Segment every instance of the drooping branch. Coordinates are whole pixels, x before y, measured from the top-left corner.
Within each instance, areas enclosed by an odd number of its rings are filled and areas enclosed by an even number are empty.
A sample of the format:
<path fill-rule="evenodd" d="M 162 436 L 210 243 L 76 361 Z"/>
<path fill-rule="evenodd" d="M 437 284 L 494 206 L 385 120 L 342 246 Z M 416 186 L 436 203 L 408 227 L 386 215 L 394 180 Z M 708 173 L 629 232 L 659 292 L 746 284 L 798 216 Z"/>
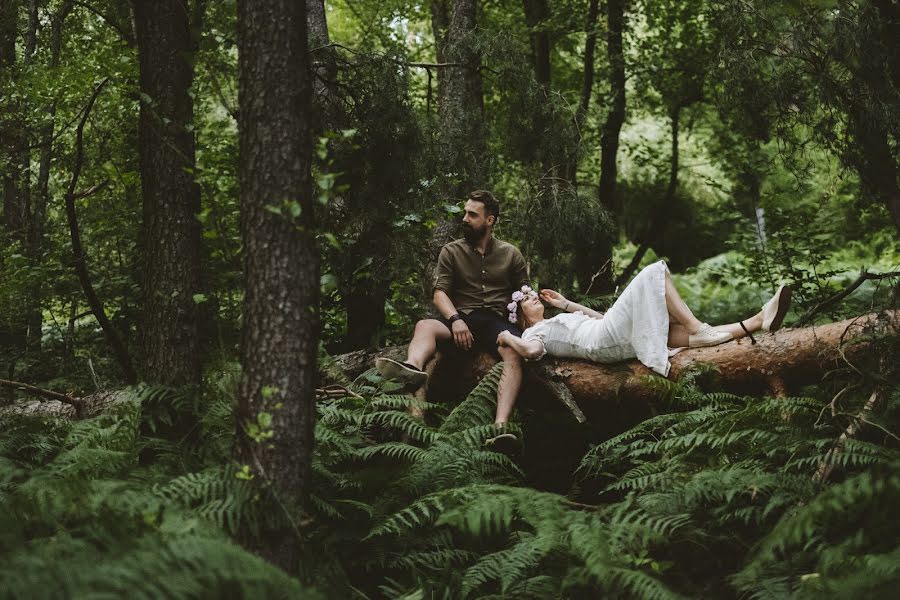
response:
<path fill-rule="evenodd" d="M 94 103 L 105 85 L 110 80 L 107 78 L 98 84 L 84 110 L 76 132 L 76 151 L 75 162 L 65 197 L 65 203 L 74 259 L 74 266 L 91 311 L 97 320 L 121 367 L 127 383 L 132 384 L 137 383 L 137 377 L 126 348 L 107 317 L 102 304 L 94 289 L 87 270 L 86 256 L 82 248 L 80 234 L 75 207 L 76 190 L 83 163 L 83 130 Z"/>
<path fill-rule="evenodd" d="M 866 281 L 871 280 L 880 280 L 892 278 L 900 278 L 900 271 L 896 271 L 883 273 L 871 273 L 863 270 L 856 280 L 840 291 L 812 307 L 795 323 L 795 327 L 801 327 L 806 325 L 811 322 L 813 318 L 823 310 L 840 302 L 848 296 Z"/>

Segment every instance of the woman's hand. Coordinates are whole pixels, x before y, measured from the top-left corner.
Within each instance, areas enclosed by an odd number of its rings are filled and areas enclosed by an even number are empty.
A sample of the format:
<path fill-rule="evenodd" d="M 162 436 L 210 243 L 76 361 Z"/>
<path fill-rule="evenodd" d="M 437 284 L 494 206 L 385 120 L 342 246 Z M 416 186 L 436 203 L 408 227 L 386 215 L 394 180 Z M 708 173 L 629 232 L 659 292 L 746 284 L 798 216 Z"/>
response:
<path fill-rule="evenodd" d="M 507 330 L 503 330 L 505 331 L 501 331 L 497 338 L 496 342 L 498 346 L 502 347 L 506 346 L 510 346 L 512 345 L 509 340 L 509 338 L 516 337 L 512 333 Z"/>
<path fill-rule="evenodd" d="M 542 289 L 540 292 L 541 299 L 552 306 L 564 310 L 569 303 L 569 301 L 561 294 L 551 289 Z"/>

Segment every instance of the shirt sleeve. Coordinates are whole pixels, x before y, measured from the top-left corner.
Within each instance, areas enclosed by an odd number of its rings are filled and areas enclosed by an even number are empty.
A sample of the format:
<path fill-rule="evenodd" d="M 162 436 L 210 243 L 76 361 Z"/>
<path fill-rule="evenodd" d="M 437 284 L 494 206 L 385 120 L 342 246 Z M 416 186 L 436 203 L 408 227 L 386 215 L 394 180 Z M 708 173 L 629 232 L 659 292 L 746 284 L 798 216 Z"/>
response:
<path fill-rule="evenodd" d="M 518 290 L 524 285 L 529 284 L 527 270 L 526 262 L 520 251 L 516 248 L 511 265 L 511 272 L 512 278 L 511 282 L 513 290 Z"/>
<path fill-rule="evenodd" d="M 522 341 L 529 341 L 536 340 L 540 342 L 541 346 L 541 354 L 537 357 L 533 359 L 524 359 L 527 361 L 537 361 L 542 359 L 547 353 L 546 347 L 544 341 L 544 337 L 546 328 L 541 326 L 539 324 L 528 328 L 524 331 L 521 337 Z"/>
<path fill-rule="evenodd" d="M 435 268 L 434 276 L 434 280 L 432 292 L 439 290 L 443 291 L 449 295 L 451 291 L 453 283 L 453 266 L 451 254 L 447 247 L 443 247 L 440 253 L 437 264 Z"/>

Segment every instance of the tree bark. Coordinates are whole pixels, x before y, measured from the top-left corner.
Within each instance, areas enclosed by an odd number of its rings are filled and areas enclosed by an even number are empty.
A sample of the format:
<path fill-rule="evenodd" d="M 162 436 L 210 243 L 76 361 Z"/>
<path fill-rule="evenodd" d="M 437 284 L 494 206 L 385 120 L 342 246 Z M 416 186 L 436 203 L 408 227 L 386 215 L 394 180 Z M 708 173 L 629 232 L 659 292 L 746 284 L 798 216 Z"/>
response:
<path fill-rule="evenodd" d="M 479 54 L 473 47 L 472 37 L 476 29 L 477 0 L 432 0 L 432 23 L 439 63 L 458 63 L 462 66 L 450 66 L 440 69 L 438 75 L 438 99 L 439 131 L 436 155 L 436 194 L 440 201 L 454 201 L 485 185 L 487 176 L 486 149 L 483 127 L 483 101 Z M 434 228 L 421 271 L 422 298 L 430 302 L 432 275 L 441 247 L 456 237 L 460 221 L 453 219 L 440 219 Z"/>
<path fill-rule="evenodd" d="M 10 112 L 0 127 L 0 170 L 2 177 L 3 229 L 7 240 L 21 244 L 24 248 L 27 242 L 27 233 L 29 208 L 27 166 L 24 160 L 28 153 L 20 149 L 26 145 L 24 141 L 24 125 L 13 116 L 17 108 L 14 100 L 4 98 L 0 110 Z M 9 314 L 0 315 L 0 358 L 2 366 L 9 376 L 14 375 L 18 361 L 25 352 L 27 337 L 27 312 L 18 307 Z M 0 4 L 0 75 L 6 85 L 14 85 L 17 74 L 16 46 L 20 1 L 4 0 Z"/>
<path fill-rule="evenodd" d="M 239 395 L 236 457 L 267 485 L 294 524 L 307 493 L 313 437 L 316 368 L 319 332 L 318 300 L 319 290 L 318 250 L 315 243 L 310 167 L 312 154 L 311 85 L 308 65 L 306 3 L 283 0 L 241 0 L 238 4 L 240 185 L 244 280 L 245 289 L 241 357 L 243 372 Z M 268 532 L 263 539 L 248 542 L 262 555 L 289 572 L 296 572 L 300 540 L 296 530 Z"/>
<path fill-rule="evenodd" d="M 200 211 L 199 188 L 193 177 L 195 166 L 194 136 L 192 132 L 193 102 L 189 94 L 193 80 L 192 54 L 193 46 L 187 0 L 134 0 L 140 71 L 141 102 L 139 126 L 139 143 L 143 201 L 143 255 L 144 259 L 142 340 L 144 376 L 148 381 L 171 385 L 195 384 L 200 382 L 200 348 L 198 326 L 199 310 L 193 296 L 199 292 L 201 228 L 196 216 Z"/>
<path fill-rule="evenodd" d="M 590 0 L 585 28 L 586 32 L 585 49 L 583 64 L 582 86 L 579 103 L 575 116 L 575 126 L 579 133 L 585 121 L 590 104 L 594 82 L 595 70 L 594 65 L 597 34 L 597 21 L 599 14 L 599 0 Z M 577 160 L 566 165 L 565 177 L 577 188 Z"/>
<path fill-rule="evenodd" d="M 523 5 L 526 23 L 529 29 L 530 34 L 532 62 L 536 80 L 541 86 L 549 87 L 551 80 L 550 53 L 551 49 L 549 32 L 545 31 L 534 31 L 542 22 L 550 16 L 546 0 L 523 0 Z"/>
<path fill-rule="evenodd" d="M 457 174 L 458 183 L 449 185 L 450 196 L 459 198 L 469 191 L 485 186 L 487 172 L 486 157 L 486 147 L 483 128 L 483 100 L 479 52 L 475 49 L 472 37 L 476 29 L 477 0 L 456 0 L 452 5 L 445 43 L 444 60 L 451 63 L 461 63 L 462 66 L 444 68 L 439 71 L 438 78 L 443 80 L 439 103 L 440 131 L 441 144 L 438 159 L 441 177 L 449 177 L 451 173 Z"/>
<path fill-rule="evenodd" d="M 433 35 L 435 40 L 435 51 L 437 64 L 444 64 L 446 60 L 447 34 L 450 26 L 450 11 L 449 0 L 431 0 L 431 19 Z M 443 102 L 445 77 L 439 74 L 437 80 L 437 103 L 439 107 Z"/>
<path fill-rule="evenodd" d="M 625 25 L 624 9 L 626 0 L 608 0 L 607 5 L 607 19 L 608 23 L 607 40 L 607 55 L 610 68 L 610 82 L 612 103 L 601 131 L 601 158 L 598 196 L 600 201 L 608 210 L 613 211 L 615 207 L 615 192 L 617 181 L 617 157 L 620 132 L 625 120 L 626 102 L 626 84 L 623 33 Z"/>
<path fill-rule="evenodd" d="M 606 5 L 607 15 L 607 54 L 610 70 L 610 90 L 612 102 L 601 130 L 600 151 L 600 177 L 598 187 L 598 198 L 601 205 L 611 214 L 615 214 L 615 196 L 617 180 L 617 158 L 620 134 L 625 118 L 626 110 L 625 61 L 623 35 L 625 26 L 625 7 L 627 0 L 609 0 Z M 605 264 L 609 265 L 594 282 L 594 289 L 602 293 L 613 289 L 612 248 L 612 241 L 605 236 L 601 236 L 590 244 L 590 248 L 576 260 L 576 272 L 583 290 L 587 288 L 594 272 Z"/>

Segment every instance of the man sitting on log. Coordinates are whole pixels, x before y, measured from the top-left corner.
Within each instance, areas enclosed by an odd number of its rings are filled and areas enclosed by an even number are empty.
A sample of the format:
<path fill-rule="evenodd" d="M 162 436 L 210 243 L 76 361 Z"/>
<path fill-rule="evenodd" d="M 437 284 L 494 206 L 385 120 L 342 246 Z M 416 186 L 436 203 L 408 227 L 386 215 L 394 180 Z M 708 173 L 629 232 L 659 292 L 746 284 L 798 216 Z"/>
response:
<path fill-rule="evenodd" d="M 502 331 L 518 337 L 522 331 L 507 318 L 506 307 L 512 292 L 527 285 L 526 263 L 518 248 L 493 236 L 493 230 L 500 216 L 499 203 L 489 191 L 471 191 L 464 207 L 463 226 L 464 238 L 445 244 L 440 253 L 433 283 L 433 303 L 442 318 L 419 320 L 404 362 L 383 358 L 376 359 L 376 367 L 383 376 L 403 381 L 417 388 L 426 381 L 427 375 L 423 369 L 436 353 L 438 341 L 452 341 L 457 348 L 465 352 L 485 351 L 498 355 L 504 361 L 504 369 L 499 384 L 496 416 L 495 421 L 499 429 L 498 435 L 487 440 L 488 445 L 513 445 L 519 443 L 514 435 L 504 430 L 513 408 L 522 380 L 522 357 L 510 346 L 497 347 L 497 339 Z"/>

